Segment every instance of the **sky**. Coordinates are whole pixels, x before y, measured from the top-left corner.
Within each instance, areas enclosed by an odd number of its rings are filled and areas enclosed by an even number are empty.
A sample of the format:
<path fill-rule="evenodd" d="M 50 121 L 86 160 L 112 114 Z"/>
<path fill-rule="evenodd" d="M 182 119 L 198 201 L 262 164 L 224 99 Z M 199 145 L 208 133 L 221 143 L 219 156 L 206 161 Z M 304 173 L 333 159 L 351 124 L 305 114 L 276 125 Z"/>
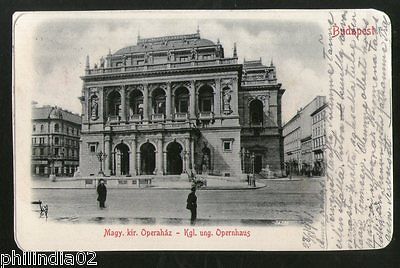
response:
<path fill-rule="evenodd" d="M 17 87 L 29 89 L 32 99 L 40 105 L 56 105 L 77 113 L 81 113 L 81 105 L 78 99 L 81 93 L 82 83 L 80 76 L 84 75 L 86 55 L 89 55 L 91 66 L 99 61 L 100 57 L 108 54 L 109 48 L 112 53 L 121 48 L 136 44 L 138 32 L 142 38 L 195 33 L 199 26 L 201 37 L 215 42 L 219 39 L 225 51 L 225 57 L 231 57 L 234 43 L 236 42 L 239 61 L 259 59 L 261 57 L 264 64 L 269 65 L 272 59 L 277 69 L 277 80 L 286 91 L 282 100 L 283 121 L 288 121 L 300 107 L 304 106 L 316 96 L 324 93 L 323 75 L 325 68 L 321 47 L 318 41 L 322 28 L 311 17 L 297 17 L 289 13 L 280 14 L 268 12 L 243 13 L 227 12 L 176 12 L 108 12 L 46 13 L 22 15 L 15 24 Z"/>

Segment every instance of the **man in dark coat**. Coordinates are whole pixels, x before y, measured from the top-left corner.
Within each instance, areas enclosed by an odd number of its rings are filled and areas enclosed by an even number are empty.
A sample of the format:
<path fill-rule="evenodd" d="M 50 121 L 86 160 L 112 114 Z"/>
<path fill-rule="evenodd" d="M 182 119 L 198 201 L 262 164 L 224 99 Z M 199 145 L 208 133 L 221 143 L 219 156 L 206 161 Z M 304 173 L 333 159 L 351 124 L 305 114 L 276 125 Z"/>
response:
<path fill-rule="evenodd" d="M 188 208 L 191 212 L 191 225 L 194 225 L 197 217 L 197 196 L 195 195 L 196 187 L 192 187 L 191 189 L 191 193 L 188 195 L 187 202 L 187 210 Z"/>
<path fill-rule="evenodd" d="M 99 184 L 97 188 L 98 198 L 96 199 L 100 202 L 99 203 L 100 208 L 105 208 L 105 204 L 107 193 L 107 189 L 104 183 L 104 180 L 102 179 L 100 179 Z"/>

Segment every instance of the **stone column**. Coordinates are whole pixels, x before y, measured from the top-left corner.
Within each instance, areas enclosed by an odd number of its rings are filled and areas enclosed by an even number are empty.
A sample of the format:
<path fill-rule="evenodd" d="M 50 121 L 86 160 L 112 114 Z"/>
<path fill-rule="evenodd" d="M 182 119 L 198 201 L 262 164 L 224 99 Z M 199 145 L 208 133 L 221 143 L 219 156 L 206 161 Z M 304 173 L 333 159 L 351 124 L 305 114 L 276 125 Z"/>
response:
<path fill-rule="evenodd" d="M 167 167 L 167 153 L 165 150 L 163 153 L 163 164 L 164 174 L 166 175 L 168 174 Z"/>
<path fill-rule="evenodd" d="M 171 98 L 171 83 L 169 82 L 167 82 L 166 92 L 166 117 L 167 121 L 171 121 L 172 117 L 171 104 L 172 103 Z"/>
<path fill-rule="evenodd" d="M 159 138 L 157 141 L 157 149 L 156 162 L 157 174 L 159 175 L 163 175 L 163 143 L 162 138 Z"/>
<path fill-rule="evenodd" d="M 110 136 L 106 135 L 105 138 L 105 142 L 104 149 L 107 156 L 104 160 L 104 171 L 107 176 L 111 175 L 111 164 L 110 166 L 112 156 L 111 149 L 111 141 Z"/>
<path fill-rule="evenodd" d="M 100 87 L 99 90 L 98 95 L 99 99 L 98 108 L 98 117 L 101 123 L 102 122 L 103 122 L 105 116 L 104 115 L 104 87 Z"/>
<path fill-rule="evenodd" d="M 195 173 L 194 158 L 194 140 L 192 137 L 190 140 L 190 158 L 191 156 L 190 168 L 193 172 L 194 173 Z"/>
<path fill-rule="evenodd" d="M 89 89 L 87 88 L 85 88 L 84 93 L 85 98 L 84 103 L 84 117 L 86 122 L 88 122 L 90 118 L 89 107 L 90 103 L 89 96 Z"/>
<path fill-rule="evenodd" d="M 143 86 L 143 120 L 144 122 L 148 122 L 149 120 L 149 109 L 148 105 L 149 97 L 148 90 L 148 86 L 149 85 L 145 84 Z"/>
<path fill-rule="evenodd" d="M 121 94 L 121 121 L 126 122 L 126 90 L 124 85 L 122 86 L 121 87 L 121 92 L 120 90 Z"/>
<path fill-rule="evenodd" d="M 195 82 L 193 79 L 190 84 L 191 84 L 190 89 L 190 104 L 189 102 L 190 108 L 190 119 L 196 119 L 196 95 Z"/>
<path fill-rule="evenodd" d="M 183 173 L 185 173 L 189 172 L 189 168 L 190 154 L 190 143 L 189 138 L 185 138 L 184 158 Z"/>
<path fill-rule="evenodd" d="M 121 174 L 121 154 L 118 150 L 115 155 L 116 159 L 115 157 L 115 167 L 116 171 L 115 169 L 116 172 L 115 172 L 117 176 L 120 176 Z"/>
<path fill-rule="evenodd" d="M 221 114 L 221 80 L 222 79 L 218 78 L 215 80 L 215 84 L 214 101 L 214 113 L 216 117 L 219 117 Z"/>
<path fill-rule="evenodd" d="M 237 77 L 236 77 L 232 79 L 232 87 L 233 91 L 231 96 L 232 96 L 231 104 L 232 114 L 237 115 L 238 115 L 238 81 Z"/>
<path fill-rule="evenodd" d="M 137 148 L 136 156 L 137 166 L 136 164 L 137 170 L 137 175 L 140 175 L 141 173 L 141 154 L 139 148 Z"/>
<path fill-rule="evenodd" d="M 133 176 L 137 175 L 136 168 L 136 139 L 134 138 L 131 142 L 130 162 L 130 166 L 129 173 Z"/>

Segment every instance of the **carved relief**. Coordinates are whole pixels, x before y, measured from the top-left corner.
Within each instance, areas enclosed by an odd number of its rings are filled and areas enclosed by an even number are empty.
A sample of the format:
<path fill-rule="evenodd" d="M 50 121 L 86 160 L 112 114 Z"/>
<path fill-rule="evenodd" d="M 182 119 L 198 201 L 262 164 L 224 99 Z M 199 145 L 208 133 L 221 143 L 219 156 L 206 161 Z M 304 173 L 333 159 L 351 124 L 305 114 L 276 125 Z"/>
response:
<path fill-rule="evenodd" d="M 249 108 L 251 101 L 255 100 L 256 99 L 260 100 L 263 104 L 265 112 L 266 110 L 267 115 L 270 115 L 270 105 L 269 101 L 270 97 L 268 93 L 267 95 L 259 95 L 248 98 L 248 100 L 247 104 Z"/>
<path fill-rule="evenodd" d="M 215 88 L 216 82 L 215 84 L 215 80 L 211 80 L 211 79 L 209 80 L 200 80 L 195 82 L 195 86 L 197 90 L 198 89 L 203 86 L 206 85 L 208 85 L 214 88 Z"/>
<path fill-rule="evenodd" d="M 228 87 L 232 86 L 233 82 L 233 80 L 231 79 L 221 79 L 221 87 L 225 87 L 229 86 Z"/>
<path fill-rule="evenodd" d="M 171 88 L 174 89 L 181 87 L 185 87 L 189 89 L 190 89 L 191 85 L 191 82 L 189 81 L 183 81 L 179 82 L 172 82 L 171 84 Z"/>

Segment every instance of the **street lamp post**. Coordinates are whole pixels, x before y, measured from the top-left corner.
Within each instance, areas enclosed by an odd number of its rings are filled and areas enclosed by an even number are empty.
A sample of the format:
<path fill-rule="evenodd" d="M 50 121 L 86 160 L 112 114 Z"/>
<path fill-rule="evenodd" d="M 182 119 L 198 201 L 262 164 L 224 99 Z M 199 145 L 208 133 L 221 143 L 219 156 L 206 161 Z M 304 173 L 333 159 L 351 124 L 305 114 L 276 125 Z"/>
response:
<path fill-rule="evenodd" d="M 97 157 L 100 163 L 100 170 L 98 174 L 103 176 L 105 175 L 103 171 L 103 166 L 102 164 L 103 160 L 107 158 L 107 154 L 102 152 L 101 150 L 100 152 L 96 154 Z"/>

